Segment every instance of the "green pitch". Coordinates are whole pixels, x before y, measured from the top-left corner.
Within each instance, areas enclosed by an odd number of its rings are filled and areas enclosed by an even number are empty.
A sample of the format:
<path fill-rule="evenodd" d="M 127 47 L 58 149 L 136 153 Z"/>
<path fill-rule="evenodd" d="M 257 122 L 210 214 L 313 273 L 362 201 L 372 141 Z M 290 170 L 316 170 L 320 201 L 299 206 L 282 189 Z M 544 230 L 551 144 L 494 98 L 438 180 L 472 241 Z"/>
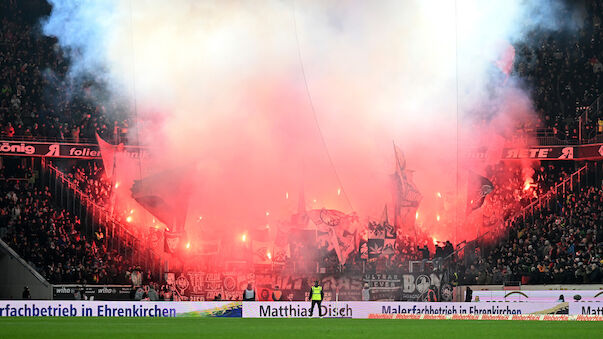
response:
<path fill-rule="evenodd" d="M 347 319 L 258 319 L 224 318 L 0 318 L 0 338 L 81 338 L 86 339 L 101 338 L 105 339 L 130 338 L 310 338 L 486 338 L 603 338 L 603 323 L 597 322 L 491 321 L 451 320 L 381 320 Z"/>

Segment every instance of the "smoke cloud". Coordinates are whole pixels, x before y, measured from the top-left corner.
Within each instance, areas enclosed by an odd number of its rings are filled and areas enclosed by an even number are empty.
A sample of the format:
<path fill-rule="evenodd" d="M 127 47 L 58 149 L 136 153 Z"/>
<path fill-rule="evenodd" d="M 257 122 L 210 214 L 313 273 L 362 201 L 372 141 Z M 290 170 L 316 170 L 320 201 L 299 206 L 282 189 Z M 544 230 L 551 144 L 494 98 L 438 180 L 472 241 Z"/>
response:
<path fill-rule="evenodd" d="M 137 124 L 131 139 L 150 147 L 156 162 L 140 172 L 154 173 L 194 164 L 196 169 L 187 230 L 192 233 L 202 228 L 232 235 L 284 219 L 297 210 L 299 193 L 303 190 L 308 208 L 328 208 L 357 213 L 363 221 L 378 219 L 386 203 L 392 209 L 390 175 L 394 170 L 393 141 L 404 150 L 408 168 L 414 170 L 414 181 L 424 197 L 419 212 L 419 224 L 437 239 L 469 239 L 475 236 L 475 229 L 467 225 L 455 230 L 464 216 L 466 169 L 482 174 L 487 163 L 495 163 L 504 139 L 521 122 L 534 118 L 530 99 L 520 80 L 505 75 L 495 64 L 510 45 L 525 39 L 525 33 L 537 29 L 554 29 L 557 10 L 546 1 L 336 1 L 158 1 L 52 1 L 52 14 L 43 24 L 44 34 L 57 36 L 63 49 L 71 53 L 73 79 L 91 75 L 106 83 L 115 100 L 129 100 Z M 490 156 L 486 161 L 468 160 L 462 155 L 477 147 L 486 147 Z M 440 210 L 437 193 L 443 194 L 449 214 L 446 222 L 435 221 Z"/>

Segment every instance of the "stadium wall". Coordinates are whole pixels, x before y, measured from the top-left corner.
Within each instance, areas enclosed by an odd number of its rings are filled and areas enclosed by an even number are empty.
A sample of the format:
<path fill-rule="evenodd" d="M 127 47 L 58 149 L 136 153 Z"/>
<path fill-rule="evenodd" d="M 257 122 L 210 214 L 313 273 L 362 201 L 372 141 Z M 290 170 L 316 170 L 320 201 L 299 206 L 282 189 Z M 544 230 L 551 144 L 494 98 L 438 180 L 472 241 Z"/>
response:
<path fill-rule="evenodd" d="M 25 286 L 29 287 L 32 299 L 52 299 L 52 285 L 46 281 L 43 277 L 28 264 L 4 242 L 0 239 L 0 273 L 0 299 L 20 299 Z"/>

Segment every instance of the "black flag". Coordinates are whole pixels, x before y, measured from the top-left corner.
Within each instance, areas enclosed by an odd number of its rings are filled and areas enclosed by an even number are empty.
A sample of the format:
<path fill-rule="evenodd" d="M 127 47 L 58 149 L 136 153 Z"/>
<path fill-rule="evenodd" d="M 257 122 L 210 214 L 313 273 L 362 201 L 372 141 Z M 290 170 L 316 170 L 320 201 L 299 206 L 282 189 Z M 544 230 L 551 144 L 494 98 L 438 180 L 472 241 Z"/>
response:
<path fill-rule="evenodd" d="M 469 214 L 473 211 L 481 207 L 483 204 L 486 196 L 494 190 L 494 186 L 492 182 L 487 178 L 472 172 L 469 173 L 467 196 L 467 214 Z"/>

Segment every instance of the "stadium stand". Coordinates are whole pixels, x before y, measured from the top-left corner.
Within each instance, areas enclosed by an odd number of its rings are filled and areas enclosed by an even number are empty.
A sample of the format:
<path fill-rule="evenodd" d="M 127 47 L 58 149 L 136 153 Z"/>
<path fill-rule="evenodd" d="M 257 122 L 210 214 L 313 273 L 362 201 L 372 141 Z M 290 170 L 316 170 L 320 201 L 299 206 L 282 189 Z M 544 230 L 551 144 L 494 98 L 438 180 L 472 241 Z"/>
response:
<path fill-rule="evenodd" d="M 516 58 L 513 72 L 526 82 L 532 89 L 532 95 L 540 117 L 539 126 L 527 126 L 528 129 L 549 128 L 553 137 L 564 140 L 577 140 L 579 136 L 579 117 L 583 111 L 593 104 L 602 93 L 603 83 L 603 58 L 601 42 L 603 38 L 603 30 L 601 30 L 601 1 L 587 1 L 583 20 L 571 18 L 565 23 L 574 29 L 533 33 L 525 40 L 531 42 L 515 44 Z M 600 105 L 584 124 L 584 139 L 603 133 L 599 128 L 599 118 L 603 119 Z"/>
<path fill-rule="evenodd" d="M 92 84 L 84 88 L 74 88 L 66 78 L 69 61 L 60 50 L 55 39 L 39 34 L 40 27 L 36 23 L 41 15 L 47 15 L 50 8 L 48 4 L 42 1 L 3 1 L 0 8 L 0 18 L 3 28 L 0 34 L 0 45 L 8 47 L 0 49 L 1 72 L 2 86 L 0 93 L 0 133 L 4 138 L 32 140 L 94 141 L 96 132 L 108 140 L 125 140 L 128 127 L 128 119 L 119 119 L 118 108 L 94 104 L 90 94 L 98 89 Z"/>
<path fill-rule="evenodd" d="M 93 283 L 97 284 L 118 283 L 127 283 L 126 272 L 131 263 L 116 251 L 107 249 L 107 243 L 103 232 L 97 232 L 91 239 L 82 233 L 81 219 L 54 205 L 52 195 L 47 186 L 39 188 L 27 182 L 11 181 L 3 181 L 2 186 L 2 191 L 7 193 L 2 196 L 0 201 L 1 205 L 0 217 L 3 225 L 2 238 L 8 244 L 48 280 L 54 283 Z"/>
<path fill-rule="evenodd" d="M 470 246 L 442 241 L 435 248 L 427 234 L 399 237 L 398 246 L 392 254 L 367 263 L 355 250 L 342 267 L 334 250 L 323 244 L 318 248 L 318 265 L 294 266 L 294 262 L 307 263 L 313 260 L 302 246 L 293 246 L 284 271 L 335 273 L 373 273 L 408 269 L 408 262 L 442 259 L 445 268 L 459 273 L 460 284 L 500 284 L 516 280 L 524 284 L 561 283 L 603 283 L 603 191 L 600 181 L 584 182 L 575 189 L 560 192 L 555 188 L 583 165 L 569 162 L 539 162 L 529 174 L 520 167 L 499 163 L 486 171 L 495 188 L 483 208 L 494 224 L 481 241 L 476 241 Z M 44 1 L 11 1 L 0 2 L 0 47 L 0 68 L 0 135 L 7 140 L 58 140 L 66 142 L 95 142 L 95 134 L 115 143 L 128 143 L 127 135 L 132 123 L 118 103 L 97 104 L 93 97 L 103 94 L 99 85 L 91 82 L 84 88 L 74 88 L 66 76 L 70 62 L 53 38 L 41 36 L 36 22 L 50 10 Z M 118 221 L 92 213 L 91 222 L 99 224 L 92 233 L 84 224 L 88 222 L 62 204 L 53 187 L 39 180 L 41 166 L 35 162 L 5 160 L 0 167 L 0 237 L 44 277 L 52 283 L 132 284 L 132 273 L 141 262 L 153 260 L 149 254 L 135 257 L 132 246 L 148 242 L 144 235 L 131 232 L 134 240 L 126 240 L 113 229 L 125 227 Z M 560 142 L 577 143 L 603 137 L 603 112 L 600 104 L 603 85 L 603 31 L 601 27 L 602 2 L 588 0 L 584 20 L 574 23 L 578 28 L 563 33 L 547 32 L 532 36 L 529 44 L 520 42 L 515 45 L 516 57 L 513 72 L 530 88 L 540 120 L 518 128 L 538 136 L 549 136 Z M 96 161 L 78 161 L 63 167 L 62 179 L 73 191 L 72 205 L 107 207 L 110 199 L 111 182 L 106 178 L 101 164 Z M 165 286 L 159 287 L 159 270 L 145 270 L 144 283 L 152 284 L 150 290 L 159 291 L 159 298 L 173 300 L 174 292 Z M 524 210 L 537 202 L 541 209 Z M 540 203 L 540 197 L 550 196 L 546 203 Z M 438 270 L 437 264 L 427 269 Z M 516 216 L 523 211 L 522 219 Z"/>
<path fill-rule="evenodd" d="M 603 241 L 602 225 L 603 209 L 603 190 L 599 187 L 585 187 L 574 193 L 562 194 L 557 196 L 542 210 L 535 214 L 529 220 L 518 220 L 509 227 L 507 237 L 495 246 L 487 245 L 478 249 L 474 263 L 467 267 L 460 267 L 461 281 L 465 284 L 501 284 L 507 281 L 519 281 L 523 284 L 580 283 L 599 283 L 603 281 L 603 252 L 600 245 Z"/>

